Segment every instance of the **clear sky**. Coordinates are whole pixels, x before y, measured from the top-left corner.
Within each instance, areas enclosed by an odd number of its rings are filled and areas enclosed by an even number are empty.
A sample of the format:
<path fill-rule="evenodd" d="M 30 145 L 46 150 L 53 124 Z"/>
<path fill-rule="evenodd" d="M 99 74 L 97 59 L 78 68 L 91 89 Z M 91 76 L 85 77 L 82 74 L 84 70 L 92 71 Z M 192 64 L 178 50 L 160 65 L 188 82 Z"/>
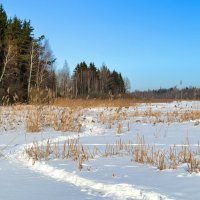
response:
<path fill-rule="evenodd" d="M 66 59 L 72 71 L 78 62 L 84 61 L 88 62 L 93 61 L 99 68 L 104 62 L 111 70 L 115 69 L 130 79 L 132 86 L 132 90 L 155 89 L 162 87 L 168 87 L 179 86 L 181 79 L 183 82 L 183 86 L 195 86 L 200 87 L 200 0 L 0 0 L 4 7 L 8 15 L 12 17 L 16 14 L 21 19 L 30 19 L 35 30 L 34 32 L 36 36 L 44 34 L 49 40 L 53 51 L 57 59 L 58 66 L 62 66 Z"/>

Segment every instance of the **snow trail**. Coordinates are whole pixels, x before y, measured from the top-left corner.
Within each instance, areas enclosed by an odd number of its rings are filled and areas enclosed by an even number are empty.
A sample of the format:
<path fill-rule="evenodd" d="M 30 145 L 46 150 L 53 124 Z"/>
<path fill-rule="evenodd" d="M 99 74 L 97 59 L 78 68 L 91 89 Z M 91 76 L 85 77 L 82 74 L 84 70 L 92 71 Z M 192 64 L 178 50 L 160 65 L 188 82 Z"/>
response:
<path fill-rule="evenodd" d="M 25 144 L 19 147 L 17 151 L 9 157 L 13 160 L 19 161 L 25 166 L 34 171 L 42 174 L 58 181 L 69 183 L 79 187 L 82 191 L 86 191 L 90 194 L 97 195 L 114 199 L 121 200 L 127 199 L 128 200 L 174 200 L 166 196 L 166 195 L 154 192 L 150 192 L 131 184 L 108 184 L 95 181 L 83 178 L 73 173 L 68 172 L 64 170 L 55 168 L 55 167 L 49 165 L 45 162 L 34 161 L 34 166 L 33 163 L 33 159 L 28 157 L 24 152 L 24 148 L 29 147 L 33 145 L 33 143 L 28 143 L 30 144 Z M 67 139 L 78 137 L 80 137 L 76 135 L 70 136 L 63 136 L 46 140 L 40 141 L 39 140 L 38 145 L 41 145 L 48 141 L 53 142 L 58 142 L 64 141 Z"/>
<path fill-rule="evenodd" d="M 84 178 L 81 177 L 75 174 L 68 172 L 64 170 L 58 169 L 49 165 L 44 162 L 36 162 L 33 166 L 32 161 L 33 163 L 32 159 L 28 159 L 25 155 L 23 156 L 18 156 L 18 159 L 26 166 L 30 169 L 52 178 L 58 181 L 70 183 L 78 187 L 91 193 L 100 195 L 101 196 L 110 197 L 116 199 L 122 200 L 123 199 L 146 200 L 173 200 L 168 197 L 162 194 L 161 194 L 154 192 L 147 192 L 142 189 L 136 188 L 136 186 L 127 184 L 107 184 L 94 181 Z"/>

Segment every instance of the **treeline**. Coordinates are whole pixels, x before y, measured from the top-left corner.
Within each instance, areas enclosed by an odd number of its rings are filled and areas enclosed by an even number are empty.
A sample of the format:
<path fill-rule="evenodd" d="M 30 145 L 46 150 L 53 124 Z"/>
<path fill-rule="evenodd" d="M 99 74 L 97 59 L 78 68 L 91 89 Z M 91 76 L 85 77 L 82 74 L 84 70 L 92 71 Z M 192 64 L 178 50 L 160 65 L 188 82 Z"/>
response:
<path fill-rule="evenodd" d="M 33 34 L 34 29 L 31 25 L 30 21 L 25 20 L 21 20 L 17 17 L 12 18 L 8 18 L 6 13 L 1 4 L 0 7 L 0 98 L 4 101 L 26 101 L 29 99 L 31 92 L 31 88 L 50 88 L 51 90 L 55 90 L 56 80 L 56 76 L 55 71 L 53 67 L 55 60 L 49 47 L 48 41 L 44 40 L 44 36 L 38 37 L 40 38 L 35 38 Z"/>
<path fill-rule="evenodd" d="M 117 96 L 119 97 L 129 91 L 130 85 L 128 78 L 123 78 L 121 74 L 116 71 L 110 71 L 104 64 L 100 69 L 96 67 L 94 63 L 90 63 L 88 66 L 85 62 L 80 62 L 76 67 L 71 77 L 69 71 L 67 63 L 66 62 L 63 68 L 58 74 L 58 95 L 64 97 L 82 97 L 93 98 L 100 97 L 105 98 L 107 97 L 112 98 Z"/>
<path fill-rule="evenodd" d="M 139 99 L 166 99 L 183 100 L 200 100 L 200 89 L 195 87 L 188 87 L 181 89 L 176 88 L 178 87 L 172 87 L 174 88 L 164 89 L 166 88 L 161 88 L 157 90 L 139 91 L 135 91 L 130 94 L 132 98 Z"/>
<path fill-rule="evenodd" d="M 55 68 L 55 62 L 56 60 L 50 48 L 48 41 L 42 36 L 36 38 L 33 33 L 34 29 L 31 25 L 30 21 L 20 19 L 16 16 L 9 19 L 2 5 L 0 5 L 0 100 L 4 103 L 11 103 L 17 101 L 21 101 L 25 102 L 30 101 L 48 101 L 57 97 L 69 97 L 73 98 L 84 97 L 109 97 L 116 96 L 120 94 L 124 94 L 127 90 L 126 83 L 128 83 L 128 79 L 123 79 L 121 74 L 115 71 L 110 71 L 106 66 L 102 66 L 99 70 L 94 63 L 90 63 L 88 67 L 84 61 L 77 65 L 71 76 L 65 65 L 58 73 Z"/>

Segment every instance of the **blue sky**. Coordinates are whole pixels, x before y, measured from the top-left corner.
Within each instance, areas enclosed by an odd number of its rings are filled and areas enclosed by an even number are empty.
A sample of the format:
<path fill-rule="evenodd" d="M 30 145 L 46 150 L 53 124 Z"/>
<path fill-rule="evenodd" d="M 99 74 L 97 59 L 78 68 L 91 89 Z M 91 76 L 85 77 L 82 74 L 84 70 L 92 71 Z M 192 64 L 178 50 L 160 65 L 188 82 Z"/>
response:
<path fill-rule="evenodd" d="M 22 19 L 30 19 L 35 30 L 34 32 L 36 36 L 44 34 L 49 40 L 53 51 L 57 59 L 57 65 L 61 67 L 66 59 L 72 72 L 78 62 L 84 61 L 88 62 L 93 61 L 99 68 L 104 62 L 111 70 L 115 69 L 131 80 L 132 90 L 154 89 L 167 87 L 180 86 L 180 80 L 183 80 L 183 86 L 193 86 L 200 87 L 200 1 L 196 0 L 93 0 L 59 0 L 55 1 L 51 0 L 0 0 L 9 16 L 14 16 L 15 14 Z"/>

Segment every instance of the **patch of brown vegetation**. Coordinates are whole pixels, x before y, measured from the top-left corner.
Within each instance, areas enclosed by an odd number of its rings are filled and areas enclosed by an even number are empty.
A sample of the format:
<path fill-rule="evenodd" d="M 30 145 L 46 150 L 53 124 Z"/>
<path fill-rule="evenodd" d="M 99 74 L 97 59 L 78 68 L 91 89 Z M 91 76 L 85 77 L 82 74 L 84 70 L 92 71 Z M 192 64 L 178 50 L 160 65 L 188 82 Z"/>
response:
<path fill-rule="evenodd" d="M 67 99 L 60 98 L 56 99 L 53 105 L 65 107 L 80 107 L 84 108 L 93 107 L 134 107 L 139 105 L 137 104 L 146 103 L 167 103 L 172 102 L 175 100 L 165 99 L 135 99 L 131 98 L 119 99 L 112 99 L 114 100 L 106 99 Z"/>

